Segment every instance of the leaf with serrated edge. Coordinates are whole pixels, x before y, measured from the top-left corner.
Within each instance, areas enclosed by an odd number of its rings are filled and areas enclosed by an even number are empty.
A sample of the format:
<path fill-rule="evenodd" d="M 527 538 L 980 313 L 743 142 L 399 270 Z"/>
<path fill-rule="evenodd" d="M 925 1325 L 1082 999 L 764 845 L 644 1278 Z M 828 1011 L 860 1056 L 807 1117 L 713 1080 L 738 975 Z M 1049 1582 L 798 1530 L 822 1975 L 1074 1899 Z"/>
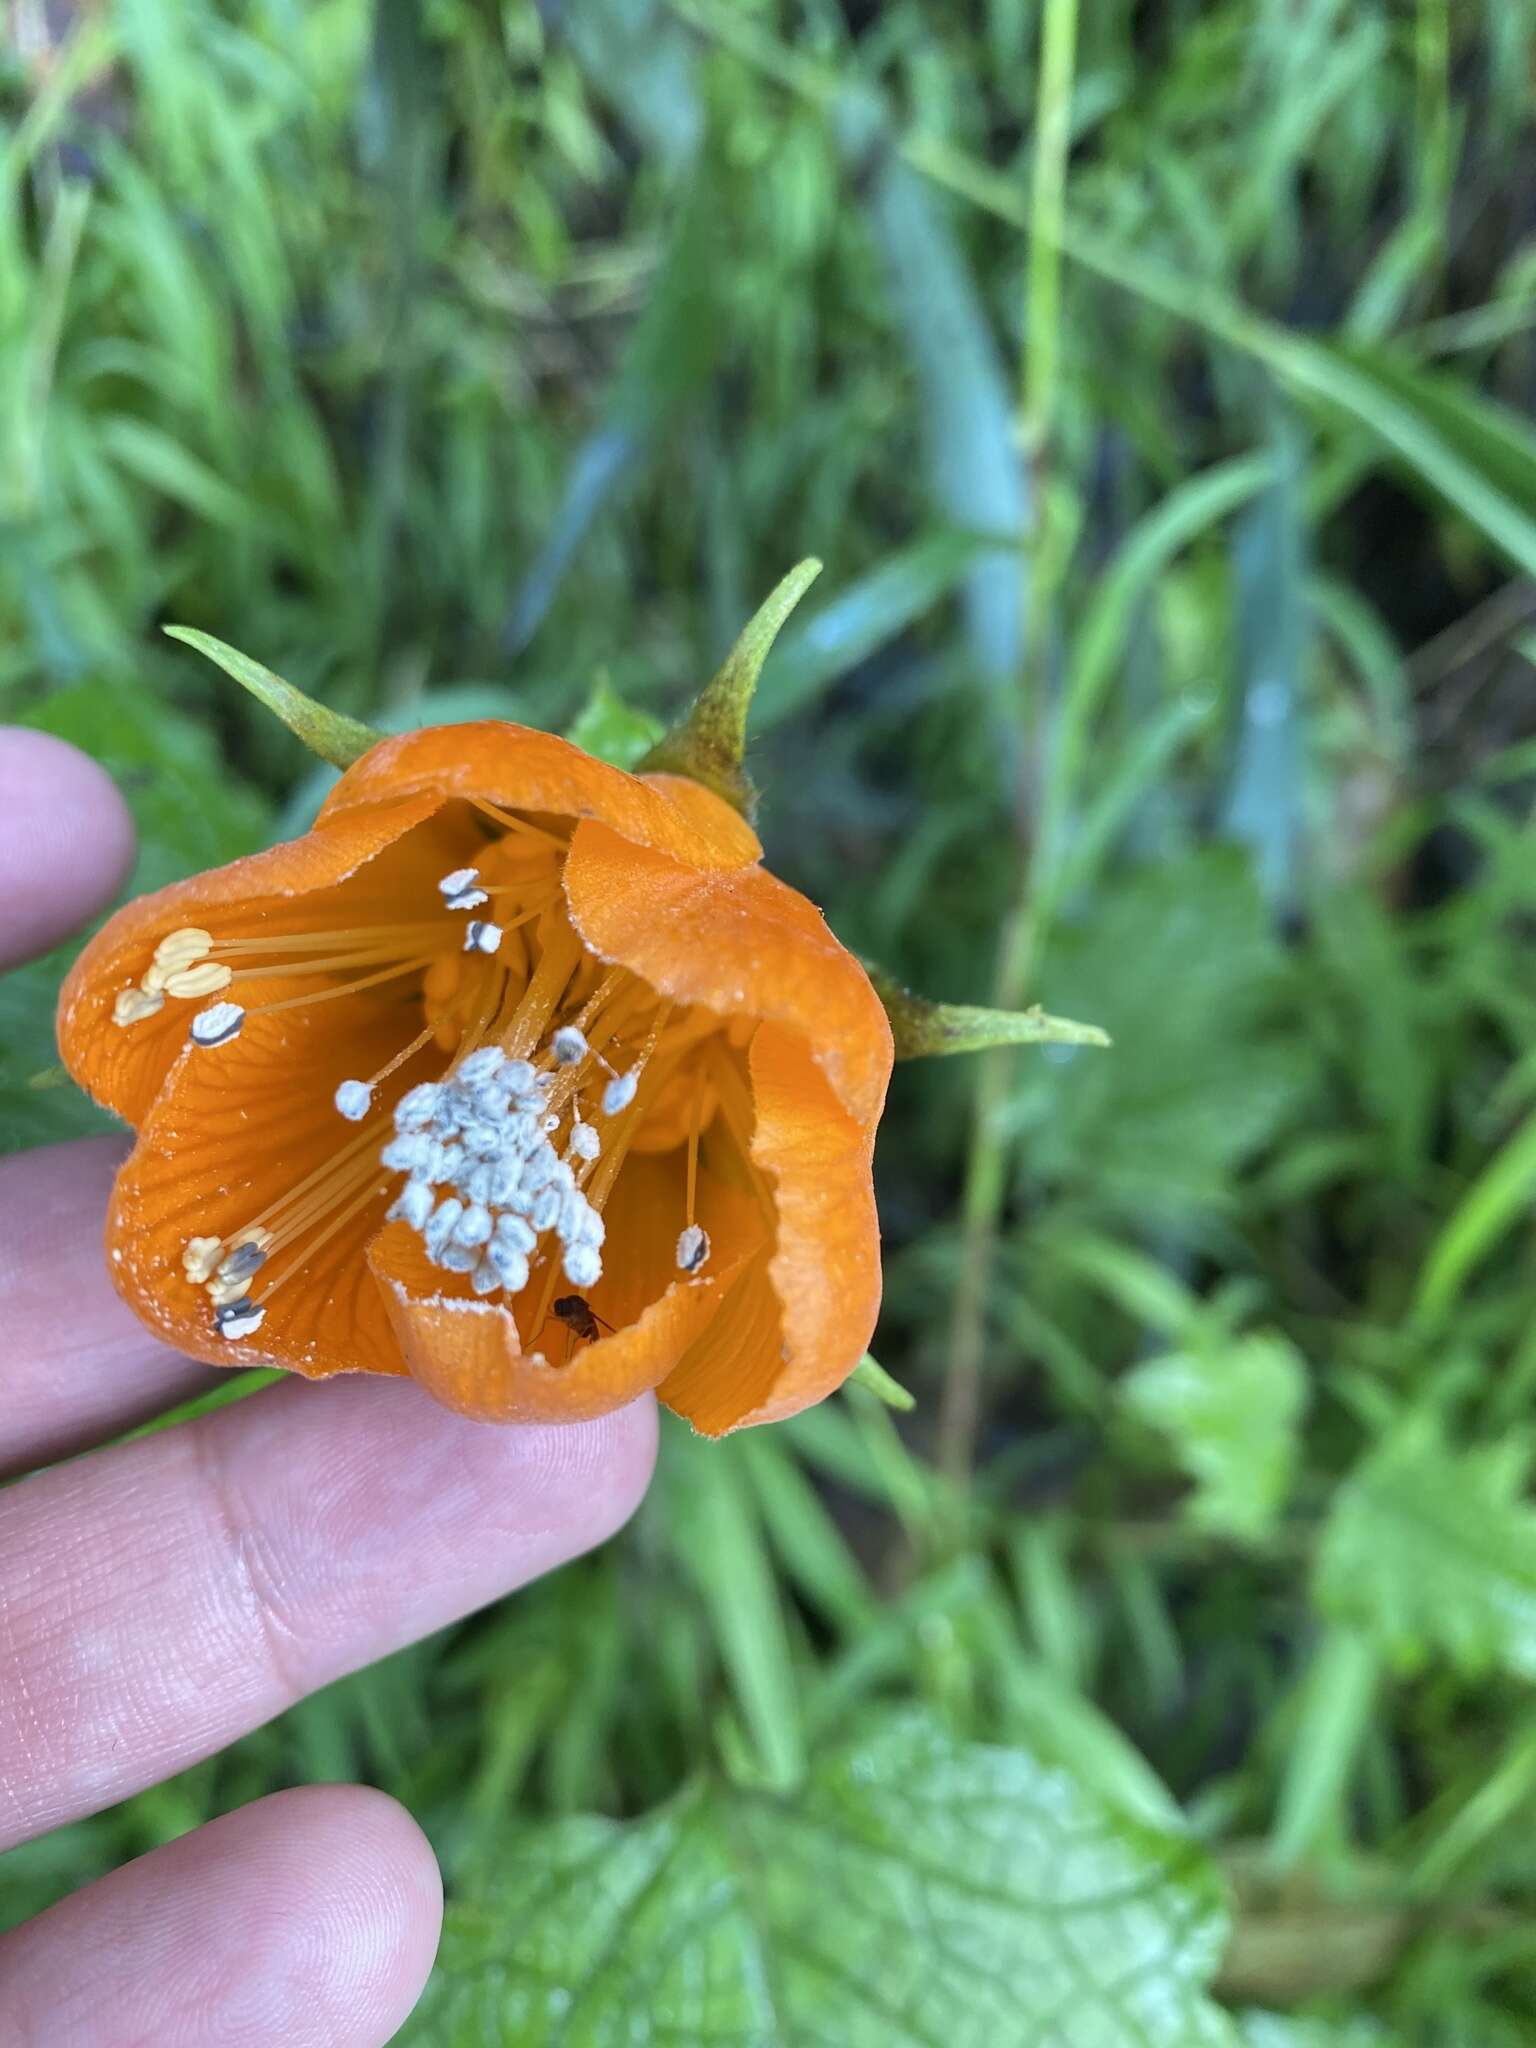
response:
<path fill-rule="evenodd" d="M 1319 1549 L 1317 1599 L 1327 1614 L 1365 1629 L 1399 1665 L 1412 1668 L 1438 1658 L 1473 1676 L 1497 1669 L 1526 1680 L 1536 1679 L 1536 1513 L 1522 1497 L 1529 1458 L 1526 1444 L 1514 1440 L 1463 1450 L 1446 1443 L 1440 1423 L 1426 1414 L 1405 1419 L 1364 1459 L 1339 1490 Z"/>
<path fill-rule="evenodd" d="M 509 1850 L 493 1897 L 451 1909 L 435 1985 L 403 2040 L 419 2044 L 496 2043 L 499 2048 L 596 2048 L 633 2041 L 716 2048 L 1167 2048 L 1234 2048 L 1230 2024 L 1204 1994 L 1225 1934 L 1219 1888 L 1193 1841 L 1128 1820 L 1020 1751 L 956 1743 L 918 1716 L 899 1715 L 824 1759 L 793 1798 L 699 1785 L 656 1814 L 628 1826 L 583 1819 L 535 1831 Z"/>

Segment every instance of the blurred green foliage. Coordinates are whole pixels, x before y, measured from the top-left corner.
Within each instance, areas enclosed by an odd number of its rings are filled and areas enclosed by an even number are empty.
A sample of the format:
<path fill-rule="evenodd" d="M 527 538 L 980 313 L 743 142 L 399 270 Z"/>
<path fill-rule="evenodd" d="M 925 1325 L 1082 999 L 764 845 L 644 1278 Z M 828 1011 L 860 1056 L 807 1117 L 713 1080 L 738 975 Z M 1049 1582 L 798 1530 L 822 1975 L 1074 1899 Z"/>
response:
<path fill-rule="evenodd" d="M 293 1779 L 369 1776 L 424 1818 L 453 1900 L 440 1980 L 410 2037 L 435 2043 L 609 2040 L 639 2012 L 678 2040 L 1512 2047 L 1536 2036 L 1536 1511 L 1528 1487 L 1536 1350 L 1531 659 L 1536 652 L 1533 0 L 1093 0 L 1062 81 L 1040 86 L 1041 0 L 501 0 L 121 0 L 27 15 L 0 62 L 0 711 L 76 739 L 119 775 L 142 832 L 139 888 L 234 856 L 311 815 L 324 781 L 285 732 L 158 627 L 176 621 L 227 640 L 340 711 L 392 728 L 501 710 L 632 760 L 797 557 L 828 565 L 768 662 L 754 715 L 768 854 L 853 944 L 936 996 L 985 1002 L 1004 928 L 1028 929 L 1028 1000 L 1108 1026 L 1116 1048 L 1009 1055 L 982 1129 L 968 1062 L 903 1069 L 879 1149 L 889 1288 L 878 1355 L 919 1399 L 900 1424 L 865 1392 L 718 1449 L 668 1433 L 659 1483 L 631 1532 L 547 1586 L 325 1693 L 186 1776 L 6 1860 L 6 1919 L 223 1808 Z M 55 959 L 0 982 L 0 1125 L 10 1146 L 72 1133 L 93 1116 L 48 1070 Z M 964 1314 L 984 1339 L 972 1408 L 952 1391 Z M 1037 171 L 1053 119 L 1070 145 L 1060 216 Z"/>

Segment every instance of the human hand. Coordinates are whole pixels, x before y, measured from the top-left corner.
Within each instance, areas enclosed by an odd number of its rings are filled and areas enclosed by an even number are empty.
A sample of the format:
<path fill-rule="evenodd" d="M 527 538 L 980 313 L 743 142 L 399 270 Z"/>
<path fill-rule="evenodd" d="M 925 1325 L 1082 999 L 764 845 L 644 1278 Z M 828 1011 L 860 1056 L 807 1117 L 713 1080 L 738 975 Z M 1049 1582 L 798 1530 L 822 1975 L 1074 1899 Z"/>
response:
<path fill-rule="evenodd" d="M 114 1802 L 205 1757 L 325 1683 L 473 1610 L 603 1540 L 631 1513 L 651 1473 L 655 1426 L 650 1398 L 593 1424 L 496 1428 L 460 1420 L 404 1382 L 359 1376 L 314 1385 L 293 1381 L 176 1428 L 39 1472 L 0 1492 L 0 1850 Z M 414 2005 L 433 1961 L 441 1917 L 440 1875 L 421 1830 L 394 1800 L 361 1786 L 280 1791 L 106 1875 L 0 1940 L 0 2038 L 11 2048 L 245 2048 L 362 2048 L 389 2040 Z M 102 1212 L 124 1141 L 108 1137 L 33 1151 L 0 1161 L 0 1478 L 76 1451 L 212 1384 L 210 1373 L 153 1342 L 110 1289 L 102 1251 Z M 75 750 L 42 734 L 0 729 L 0 968 L 48 947 L 103 906 L 126 874 L 133 838 L 123 802 L 104 774 Z"/>

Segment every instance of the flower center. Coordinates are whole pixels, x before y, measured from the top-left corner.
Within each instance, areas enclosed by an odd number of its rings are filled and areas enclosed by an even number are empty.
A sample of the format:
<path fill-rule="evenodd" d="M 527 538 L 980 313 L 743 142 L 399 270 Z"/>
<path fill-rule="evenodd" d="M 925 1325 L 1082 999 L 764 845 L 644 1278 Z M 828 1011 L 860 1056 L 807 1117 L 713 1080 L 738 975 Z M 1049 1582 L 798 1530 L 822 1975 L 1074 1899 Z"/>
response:
<path fill-rule="evenodd" d="M 214 999 L 190 1017 L 190 1043 L 210 1052 L 238 1038 L 249 1018 L 362 996 L 409 1019 L 409 1036 L 373 1073 L 341 1081 L 333 1109 L 354 1130 L 320 1164 L 231 1232 L 192 1236 L 182 1255 L 186 1281 L 207 1291 L 217 1328 L 232 1341 L 255 1333 L 279 1289 L 370 1208 L 418 1233 L 428 1258 L 447 1273 L 465 1276 L 474 1294 L 525 1298 L 520 1316 L 530 1340 L 553 1318 L 585 1340 L 601 1325 L 583 1296 L 603 1280 L 604 1211 L 637 1138 L 643 1151 L 688 1146 L 675 1252 L 676 1273 L 692 1277 L 708 1265 L 711 1241 L 696 1217 L 701 1135 L 718 1114 L 747 1159 L 752 1110 L 738 1062 L 725 1054 L 725 1019 L 702 1009 L 677 1010 L 638 977 L 589 954 L 566 914 L 560 883 L 567 842 L 557 834 L 488 803 L 475 806 L 494 833 L 475 860 L 438 878 L 418 917 L 281 936 L 186 927 L 163 937 L 138 987 L 118 997 L 115 1018 L 126 1029 L 175 1001 Z M 418 1078 L 434 1052 L 448 1057 L 439 1079 Z M 745 1171 L 766 1207 L 771 1198 L 748 1162 Z"/>

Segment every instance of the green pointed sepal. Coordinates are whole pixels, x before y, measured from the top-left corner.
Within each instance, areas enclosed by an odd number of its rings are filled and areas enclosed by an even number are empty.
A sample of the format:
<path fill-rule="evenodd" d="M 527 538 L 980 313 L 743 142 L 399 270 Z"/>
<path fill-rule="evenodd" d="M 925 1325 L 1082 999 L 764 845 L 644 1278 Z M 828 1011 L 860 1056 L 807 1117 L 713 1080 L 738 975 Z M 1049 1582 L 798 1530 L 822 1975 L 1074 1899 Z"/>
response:
<path fill-rule="evenodd" d="M 916 1406 L 916 1399 L 912 1394 L 881 1367 L 870 1353 L 865 1353 L 849 1378 L 848 1385 L 861 1388 L 873 1396 L 884 1405 L 900 1412 L 911 1412 Z"/>
<path fill-rule="evenodd" d="M 744 767 L 748 711 L 763 665 L 782 626 L 822 567 L 820 560 L 807 557 L 780 582 L 743 631 L 716 675 L 705 687 L 682 720 L 659 740 L 640 763 L 641 770 L 681 774 L 705 785 L 750 820 L 756 809 L 756 793 Z"/>
<path fill-rule="evenodd" d="M 1108 1047 L 1112 1041 L 1100 1027 L 1051 1016 L 1037 1006 L 1018 1013 L 975 1006 L 937 1003 L 915 995 L 866 961 L 866 970 L 890 1020 L 897 1059 L 905 1059 L 982 1051 L 992 1047 L 1044 1044 Z"/>
<path fill-rule="evenodd" d="M 386 735 L 357 720 L 330 710 L 247 656 L 207 633 L 171 624 L 163 629 L 169 638 L 185 643 L 206 656 L 250 692 L 315 754 L 337 768 L 346 769 Z"/>

